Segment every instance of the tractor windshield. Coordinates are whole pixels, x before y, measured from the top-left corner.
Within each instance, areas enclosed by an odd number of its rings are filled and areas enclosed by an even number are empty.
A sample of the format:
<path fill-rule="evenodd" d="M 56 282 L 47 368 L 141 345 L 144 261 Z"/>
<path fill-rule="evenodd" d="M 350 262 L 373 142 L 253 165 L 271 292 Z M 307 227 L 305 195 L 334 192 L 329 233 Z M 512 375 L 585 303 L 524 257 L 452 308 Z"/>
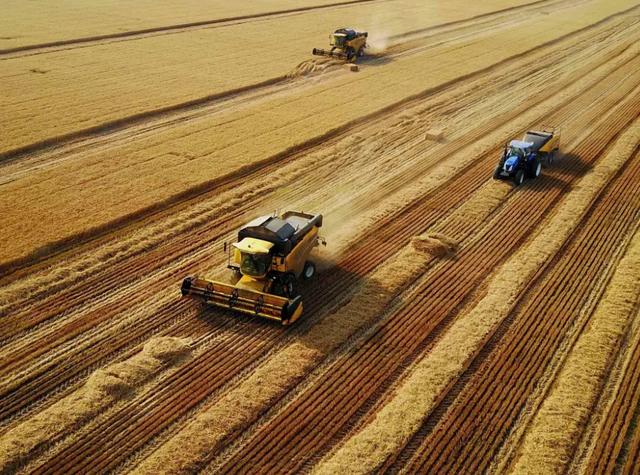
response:
<path fill-rule="evenodd" d="M 525 155 L 524 150 L 520 148 L 512 146 L 509 146 L 507 150 L 507 156 L 516 156 L 522 159 Z"/>
<path fill-rule="evenodd" d="M 255 277 L 260 277 L 265 275 L 269 269 L 271 258 L 270 254 L 258 254 L 242 253 L 242 257 L 240 267 L 242 274 Z"/>

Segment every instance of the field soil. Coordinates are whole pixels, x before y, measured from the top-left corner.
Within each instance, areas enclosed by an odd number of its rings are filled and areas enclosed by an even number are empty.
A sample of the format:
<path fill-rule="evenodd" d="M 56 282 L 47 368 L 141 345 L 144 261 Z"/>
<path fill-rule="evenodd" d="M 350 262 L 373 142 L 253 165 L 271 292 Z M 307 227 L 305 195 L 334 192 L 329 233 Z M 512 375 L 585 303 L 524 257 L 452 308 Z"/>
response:
<path fill-rule="evenodd" d="M 130 2 L 71 0 L 59 3 L 8 1 L 0 24 L 0 473 L 433 473 L 636 473 L 640 454 L 640 3 L 630 0 L 493 0 L 485 2 L 396 0 L 286 0 L 181 2 L 138 0 Z M 233 242 L 242 224 L 279 209 L 322 213 L 324 245 L 312 251 L 318 274 L 299 285 L 305 306 L 302 318 L 289 328 L 180 297 L 180 282 L 189 275 L 228 280 L 224 244 Z M 553 163 L 521 186 L 492 178 L 506 142 L 543 127 L 561 136 Z M 311 56 L 313 47 L 328 48 L 328 33 L 344 25 L 368 32 L 368 47 L 355 72 L 340 60 Z"/>

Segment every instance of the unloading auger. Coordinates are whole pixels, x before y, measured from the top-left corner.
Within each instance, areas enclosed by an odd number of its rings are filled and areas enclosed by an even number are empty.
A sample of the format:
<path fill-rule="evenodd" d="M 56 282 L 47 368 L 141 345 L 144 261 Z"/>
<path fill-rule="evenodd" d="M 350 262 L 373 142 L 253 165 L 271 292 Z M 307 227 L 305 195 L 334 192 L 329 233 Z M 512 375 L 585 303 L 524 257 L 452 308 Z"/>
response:
<path fill-rule="evenodd" d="M 290 211 L 280 216 L 263 216 L 252 221 L 239 230 L 237 242 L 229 249 L 229 268 L 241 276 L 235 285 L 194 277 L 185 277 L 181 289 L 182 295 L 199 298 L 210 304 L 280 322 L 285 325 L 295 322 L 303 311 L 302 300 L 295 287 L 299 278 L 310 279 L 315 273 L 315 265 L 309 259 L 310 253 L 319 243 L 326 244 L 319 234 L 319 229 L 322 225 L 322 216 Z"/>

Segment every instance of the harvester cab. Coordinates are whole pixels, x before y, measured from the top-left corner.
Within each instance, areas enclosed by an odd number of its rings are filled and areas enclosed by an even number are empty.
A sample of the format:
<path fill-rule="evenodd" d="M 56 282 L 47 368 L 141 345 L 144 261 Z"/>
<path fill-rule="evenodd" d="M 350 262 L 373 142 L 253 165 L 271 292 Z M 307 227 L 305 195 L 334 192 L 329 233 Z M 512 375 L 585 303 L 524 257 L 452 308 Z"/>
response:
<path fill-rule="evenodd" d="M 367 46 L 366 42 L 368 36 L 368 32 L 358 32 L 351 28 L 340 28 L 329 36 L 330 50 L 326 50 L 318 48 L 312 50 L 313 55 L 336 57 L 336 58 L 345 59 L 351 62 L 364 55 L 364 50 Z"/>
<path fill-rule="evenodd" d="M 553 163 L 555 155 L 559 147 L 559 136 L 554 129 L 550 130 L 546 130 L 539 131 L 528 131 L 525 135 L 522 140 L 513 140 L 506 145 L 499 164 L 494 173 L 494 179 L 512 178 L 516 186 L 522 184 L 525 178 L 537 178 L 541 173 L 542 167 L 548 167 Z"/>
<path fill-rule="evenodd" d="M 308 259 L 313 248 L 325 241 L 317 235 L 322 223 L 322 215 L 313 215 L 296 212 L 288 212 L 280 216 L 264 216 L 252 221 L 239 230 L 237 242 L 228 248 L 229 256 L 228 266 L 239 278 L 235 285 L 188 276 L 182 283 L 182 296 L 194 296 L 214 305 L 265 318 L 278 321 L 285 325 L 296 321 L 302 313 L 302 300 L 296 289 L 299 278 L 310 279 L 315 273 L 315 265 Z"/>

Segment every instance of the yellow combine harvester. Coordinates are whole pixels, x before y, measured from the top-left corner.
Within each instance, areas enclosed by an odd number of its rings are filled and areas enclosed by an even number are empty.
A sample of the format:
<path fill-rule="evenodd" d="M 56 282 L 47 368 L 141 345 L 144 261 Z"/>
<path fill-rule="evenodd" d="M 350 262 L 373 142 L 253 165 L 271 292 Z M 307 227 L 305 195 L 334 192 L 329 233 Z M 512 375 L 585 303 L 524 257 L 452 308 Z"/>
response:
<path fill-rule="evenodd" d="M 196 277 L 188 277 L 183 281 L 181 289 L 183 296 L 193 296 L 203 299 L 206 303 L 281 322 L 285 325 L 292 323 L 298 319 L 302 312 L 301 296 L 296 292 L 296 283 L 299 278 L 310 279 L 315 273 L 315 265 L 308 259 L 311 252 L 319 243 L 327 244 L 317 235 L 322 224 L 322 216 L 289 211 L 280 216 L 264 216 L 252 221 L 239 230 L 237 242 L 229 250 L 229 267 L 240 277 L 235 285 L 212 281 Z"/>
<path fill-rule="evenodd" d="M 330 35 L 330 42 L 331 50 L 326 50 L 315 47 L 312 51 L 312 55 L 329 56 L 344 59 L 348 61 L 355 61 L 356 58 L 363 56 L 366 45 L 368 34 L 367 32 L 358 32 L 350 28 L 340 28 Z"/>

